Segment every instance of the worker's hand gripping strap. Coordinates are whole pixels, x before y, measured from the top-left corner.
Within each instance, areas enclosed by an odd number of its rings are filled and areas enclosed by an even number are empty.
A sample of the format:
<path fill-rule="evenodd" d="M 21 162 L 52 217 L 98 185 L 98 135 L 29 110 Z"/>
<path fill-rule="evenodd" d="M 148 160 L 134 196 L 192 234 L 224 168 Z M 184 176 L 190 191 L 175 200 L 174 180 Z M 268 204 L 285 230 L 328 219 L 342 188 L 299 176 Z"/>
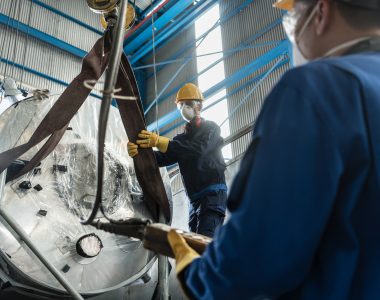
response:
<path fill-rule="evenodd" d="M 158 205 L 169 222 L 171 215 L 169 203 L 160 172 L 152 149 L 139 150 L 139 154 L 134 158 L 134 162 L 137 179 L 143 190 L 146 203 L 153 214 L 157 221 L 158 213 Z M 137 97 L 137 100 L 117 100 L 119 111 L 129 140 L 136 141 L 141 130 L 146 129 L 146 125 L 137 84 L 132 68 L 126 56 L 122 54 L 121 63 L 116 86 L 118 88 L 122 88 L 121 95 L 126 96 L 132 96 Z"/>
<path fill-rule="evenodd" d="M 89 95 L 91 91 L 83 85 L 84 81 L 89 79 L 98 80 L 104 71 L 108 63 L 109 53 L 111 48 L 107 41 L 108 32 L 106 32 L 105 37 L 100 38 L 84 59 L 82 65 L 82 69 L 80 73 L 70 84 L 56 102 L 40 124 L 30 139 L 27 143 L 6 151 L 0 154 L 0 173 L 7 169 L 11 163 L 33 147 L 50 135 L 50 138 L 32 159 L 13 179 L 22 175 L 33 169 L 41 160 L 51 153 L 62 137 L 70 121 Z"/>

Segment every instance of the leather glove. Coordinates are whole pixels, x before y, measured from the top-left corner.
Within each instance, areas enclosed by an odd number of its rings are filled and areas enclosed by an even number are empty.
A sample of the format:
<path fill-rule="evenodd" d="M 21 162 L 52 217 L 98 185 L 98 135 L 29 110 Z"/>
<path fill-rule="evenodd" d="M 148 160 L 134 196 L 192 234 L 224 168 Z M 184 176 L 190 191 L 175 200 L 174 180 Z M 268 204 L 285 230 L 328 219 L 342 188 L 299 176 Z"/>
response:
<path fill-rule="evenodd" d="M 173 229 L 169 231 L 167 237 L 170 245 L 175 256 L 176 264 L 176 269 L 177 277 L 192 261 L 200 256 L 195 250 L 188 245 L 184 238 Z"/>
<path fill-rule="evenodd" d="M 138 153 L 138 145 L 135 144 L 131 142 L 128 142 L 127 147 L 128 153 L 131 158 L 135 157 Z"/>
<path fill-rule="evenodd" d="M 144 130 L 142 130 L 137 136 L 142 139 L 137 140 L 136 143 L 142 148 L 148 148 L 157 147 L 160 152 L 165 153 L 167 152 L 168 147 L 170 140 L 169 138 L 160 136 L 158 134 L 154 133 Z"/>

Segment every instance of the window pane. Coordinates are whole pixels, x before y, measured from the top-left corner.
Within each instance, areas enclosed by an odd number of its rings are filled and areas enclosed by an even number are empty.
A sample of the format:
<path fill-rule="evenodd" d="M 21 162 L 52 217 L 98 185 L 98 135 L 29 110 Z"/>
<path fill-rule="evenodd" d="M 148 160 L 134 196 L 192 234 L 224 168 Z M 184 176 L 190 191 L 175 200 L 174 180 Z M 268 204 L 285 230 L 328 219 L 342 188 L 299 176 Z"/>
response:
<path fill-rule="evenodd" d="M 222 60 L 198 77 L 198 82 L 200 89 L 204 92 L 225 79 L 224 64 L 222 51 L 223 51 L 220 26 L 218 26 L 207 34 L 207 35 L 202 42 L 202 38 L 197 45 L 197 59 L 197 63 L 198 73 L 199 73 L 205 70 L 218 60 Z M 202 116 L 206 119 L 213 121 L 219 125 L 228 117 L 228 110 L 227 99 L 224 99 L 213 106 L 209 107 L 212 103 L 226 96 L 226 90 L 224 89 L 207 99 L 204 104 L 205 109 Z M 220 17 L 218 4 L 216 4 L 196 21 L 195 24 L 196 37 L 197 39 L 211 29 Z M 229 122 L 227 121 L 221 128 L 221 133 L 224 138 L 230 135 L 230 131 Z M 231 159 L 232 155 L 231 144 L 223 148 L 223 155 L 225 159 Z M 216 54 L 208 55 L 206 54 L 221 52 Z"/>

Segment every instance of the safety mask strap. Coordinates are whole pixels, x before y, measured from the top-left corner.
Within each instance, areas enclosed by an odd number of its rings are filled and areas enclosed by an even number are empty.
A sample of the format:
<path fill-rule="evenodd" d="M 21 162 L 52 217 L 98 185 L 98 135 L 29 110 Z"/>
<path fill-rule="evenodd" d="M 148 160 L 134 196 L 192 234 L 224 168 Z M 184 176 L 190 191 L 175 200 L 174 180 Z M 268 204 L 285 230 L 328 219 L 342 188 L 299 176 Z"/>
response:
<path fill-rule="evenodd" d="M 333 56 L 338 53 L 342 51 L 350 48 L 363 41 L 371 39 L 373 37 L 367 36 L 365 37 L 363 37 L 352 40 L 344 43 L 333 48 L 321 57 L 324 58 L 325 58 Z"/>
<path fill-rule="evenodd" d="M 318 9 L 319 1 L 318 1 L 308 17 L 304 23 L 302 27 L 299 32 L 298 37 L 295 37 L 295 40 L 298 45 L 300 39 L 303 35 L 306 29 L 314 17 Z"/>

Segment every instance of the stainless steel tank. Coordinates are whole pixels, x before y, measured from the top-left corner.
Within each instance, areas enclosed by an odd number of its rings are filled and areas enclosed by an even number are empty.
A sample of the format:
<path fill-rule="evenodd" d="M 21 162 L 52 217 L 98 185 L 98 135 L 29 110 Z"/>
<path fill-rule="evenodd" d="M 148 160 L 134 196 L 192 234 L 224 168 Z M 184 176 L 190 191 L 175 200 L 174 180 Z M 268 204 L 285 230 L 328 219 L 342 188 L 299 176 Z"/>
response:
<path fill-rule="evenodd" d="M 144 274 L 152 265 L 156 256 L 143 248 L 140 241 L 99 231 L 90 226 L 83 226 L 79 221 L 79 217 L 87 215 L 92 207 L 96 190 L 96 152 L 97 122 L 100 105 L 99 100 L 88 99 L 69 125 L 69 129 L 55 150 L 31 172 L 15 180 L 5 183 L 4 194 L 0 199 L 0 206 L 19 223 L 45 257 L 55 265 L 81 294 L 97 294 L 130 284 Z M 127 138 L 117 109 L 111 108 L 106 142 L 104 196 L 104 208 L 109 218 L 118 219 L 133 217 L 151 218 L 143 200 L 143 194 L 135 176 L 133 164 L 127 153 Z M 30 287 L 59 292 L 64 292 L 63 288 L 38 260 L 15 239 L 4 225 L 0 224 L 0 251 L 2 263 L 0 268 L 11 277 L 17 272 L 17 280 Z M 0 115 L 0 152 L 26 142 L 57 98 L 53 96 L 45 100 L 36 100 L 32 98 L 12 105 Z M 169 199 L 171 199 L 170 183 L 166 171 L 161 171 Z M 37 145 L 21 158 L 27 161 L 42 145 Z"/>

